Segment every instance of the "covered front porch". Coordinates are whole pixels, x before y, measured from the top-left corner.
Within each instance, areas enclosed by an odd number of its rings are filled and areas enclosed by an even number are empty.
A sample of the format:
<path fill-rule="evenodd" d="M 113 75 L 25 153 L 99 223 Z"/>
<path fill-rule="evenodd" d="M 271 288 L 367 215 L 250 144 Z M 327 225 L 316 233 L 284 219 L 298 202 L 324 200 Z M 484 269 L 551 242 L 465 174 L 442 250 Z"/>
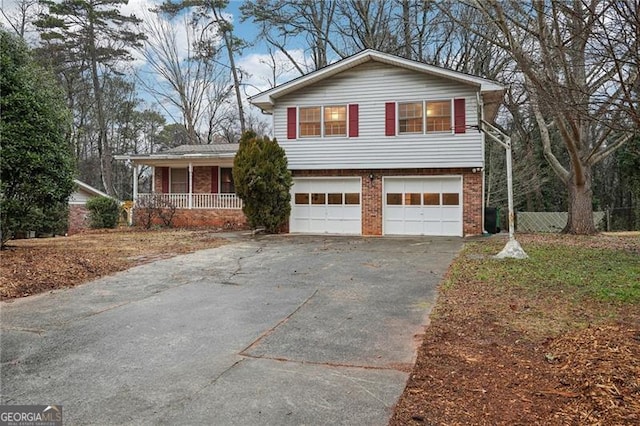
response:
<path fill-rule="evenodd" d="M 214 144 L 212 145 L 185 145 L 154 154 L 139 154 L 115 157 L 130 161 L 133 169 L 133 221 L 147 209 L 167 209 L 178 212 L 176 216 L 180 222 L 177 226 L 217 226 L 245 221 L 241 210 L 243 206 L 242 200 L 236 195 L 233 179 L 233 160 L 238 144 Z M 139 183 L 142 177 L 148 181 L 141 192 Z"/>
<path fill-rule="evenodd" d="M 155 203 L 166 206 L 172 206 L 178 209 L 242 209 L 242 200 L 234 193 L 223 194 L 217 193 L 138 193 L 134 193 L 134 206 L 145 206 Z"/>

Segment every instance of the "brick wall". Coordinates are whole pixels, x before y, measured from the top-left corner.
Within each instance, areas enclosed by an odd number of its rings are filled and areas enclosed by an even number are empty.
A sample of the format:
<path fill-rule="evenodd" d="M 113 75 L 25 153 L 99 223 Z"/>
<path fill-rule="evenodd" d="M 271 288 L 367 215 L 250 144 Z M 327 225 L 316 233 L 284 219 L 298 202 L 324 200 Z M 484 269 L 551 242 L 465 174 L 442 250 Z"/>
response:
<path fill-rule="evenodd" d="M 382 235 L 383 224 L 382 211 L 383 206 L 382 177 L 456 175 L 462 175 L 463 179 L 463 232 L 465 236 L 481 234 L 483 230 L 482 217 L 482 173 L 473 173 L 471 169 L 450 168 L 452 169 L 401 169 L 379 170 L 364 169 L 358 170 L 318 170 L 292 171 L 293 177 L 360 177 L 362 181 L 362 234 L 377 236 Z M 374 176 L 373 180 L 369 179 L 370 174 Z"/>
<path fill-rule="evenodd" d="M 212 166 L 197 166 L 193 168 L 193 193 L 211 193 L 211 176 Z"/>
<path fill-rule="evenodd" d="M 212 166 L 193 166 L 193 193 L 211 193 L 211 178 Z M 162 193 L 162 169 L 156 167 L 155 180 L 155 189 L 156 193 Z"/>
<path fill-rule="evenodd" d="M 75 234 L 87 229 L 89 229 L 89 212 L 85 205 L 73 205 L 72 203 L 69 207 L 68 229 L 67 231 L 68 235 Z"/>
<path fill-rule="evenodd" d="M 242 210 L 230 209 L 182 209 L 176 211 L 173 220 L 173 226 L 177 228 L 199 228 L 232 229 L 247 229 L 247 223 L 246 218 Z M 134 211 L 134 225 L 138 225 L 140 222 L 139 216 L 141 212 L 139 208 Z M 157 217 L 153 224 L 161 225 L 162 221 Z"/>

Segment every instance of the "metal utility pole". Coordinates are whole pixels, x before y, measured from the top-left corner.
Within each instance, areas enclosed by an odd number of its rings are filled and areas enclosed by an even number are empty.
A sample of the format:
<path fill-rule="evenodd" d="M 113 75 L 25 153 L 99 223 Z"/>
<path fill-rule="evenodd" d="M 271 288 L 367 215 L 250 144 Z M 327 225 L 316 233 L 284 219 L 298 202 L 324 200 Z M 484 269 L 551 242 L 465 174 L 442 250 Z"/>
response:
<path fill-rule="evenodd" d="M 507 181 L 508 191 L 508 213 L 509 235 L 509 240 L 501 252 L 496 255 L 497 258 L 514 258 L 519 259 L 528 258 L 528 256 L 514 237 L 514 215 L 513 194 L 512 171 L 512 156 L 511 141 L 510 137 L 500 130 L 483 119 L 481 119 L 481 130 L 493 140 L 505 148 L 506 152 Z"/>

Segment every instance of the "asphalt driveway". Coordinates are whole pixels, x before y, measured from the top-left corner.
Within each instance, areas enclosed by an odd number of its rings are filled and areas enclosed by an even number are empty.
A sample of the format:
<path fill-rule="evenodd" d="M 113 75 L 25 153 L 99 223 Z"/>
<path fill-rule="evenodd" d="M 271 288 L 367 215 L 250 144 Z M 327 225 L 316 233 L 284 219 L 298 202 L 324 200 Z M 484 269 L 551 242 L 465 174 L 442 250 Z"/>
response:
<path fill-rule="evenodd" d="M 65 424 L 182 424 L 245 425 L 386 424 L 405 385 L 427 317 L 434 302 L 436 286 L 463 242 L 460 238 L 390 238 L 285 236 L 235 237 L 232 244 L 145 265 L 74 288 L 1 304 L 1 404 L 62 404 Z"/>

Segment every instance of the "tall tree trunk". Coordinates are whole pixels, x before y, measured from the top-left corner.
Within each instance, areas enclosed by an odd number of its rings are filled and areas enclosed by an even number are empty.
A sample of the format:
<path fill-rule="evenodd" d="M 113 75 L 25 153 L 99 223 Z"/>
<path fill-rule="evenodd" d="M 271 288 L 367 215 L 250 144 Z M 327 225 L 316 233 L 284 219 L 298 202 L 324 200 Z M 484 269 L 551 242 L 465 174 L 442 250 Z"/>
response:
<path fill-rule="evenodd" d="M 588 165 L 583 170 L 583 178 L 581 182 L 577 182 L 576 173 L 572 173 L 572 177 L 569 181 L 567 186 L 568 192 L 568 219 L 567 224 L 562 232 L 571 234 L 588 235 L 597 233 L 594 221 L 592 202 L 593 198 L 591 169 Z"/>
<path fill-rule="evenodd" d="M 91 66 L 92 82 L 96 108 L 96 116 L 98 123 L 98 147 L 100 166 L 101 179 L 106 193 L 110 195 L 115 195 L 112 180 L 111 159 L 111 151 L 108 140 L 101 85 L 98 70 L 96 46 L 95 36 L 93 22 L 89 21 L 89 38 L 88 43 Z"/>

